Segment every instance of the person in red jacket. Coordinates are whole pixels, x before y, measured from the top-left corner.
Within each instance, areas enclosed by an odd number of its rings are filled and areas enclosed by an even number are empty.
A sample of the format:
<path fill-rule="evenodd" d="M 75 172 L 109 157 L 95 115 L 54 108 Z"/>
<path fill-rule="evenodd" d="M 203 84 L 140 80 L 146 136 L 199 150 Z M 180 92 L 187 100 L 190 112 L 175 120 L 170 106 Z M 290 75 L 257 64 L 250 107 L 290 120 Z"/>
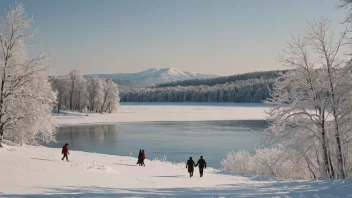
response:
<path fill-rule="evenodd" d="M 141 162 L 141 166 L 142 164 L 145 168 L 145 164 L 144 161 L 146 158 L 145 152 L 146 151 L 142 150 Z"/>
<path fill-rule="evenodd" d="M 68 161 L 68 154 L 70 154 L 68 150 L 68 145 L 70 144 L 66 143 L 62 148 L 62 152 L 63 156 L 62 160 L 64 160 L 65 156 L 67 161 Z"/>

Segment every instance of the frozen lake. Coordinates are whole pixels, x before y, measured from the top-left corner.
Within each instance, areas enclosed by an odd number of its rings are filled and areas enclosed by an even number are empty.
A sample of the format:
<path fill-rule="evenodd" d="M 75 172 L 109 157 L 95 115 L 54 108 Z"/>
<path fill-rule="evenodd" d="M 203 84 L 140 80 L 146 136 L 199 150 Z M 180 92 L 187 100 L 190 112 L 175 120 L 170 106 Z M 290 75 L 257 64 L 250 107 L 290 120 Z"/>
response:
<path fill-rule="evenodd" d="M 60 115 L 55 114 L 55 120 L 60 125 L 75 125 L 80 124 L 105 123 L 144 122 L 169 121 L 181 121 L 185 122 L 192 121 L 209 121 L 240 120 L 265 120 L 267 115 L 266 115 L 265 111 L 269 109 L 270 105 L 260 104 L 232 103 L 171 103 L 167 104 L 163 103 L 121 103 L 118 112 L 114 113 L 98 114 L 89 114 L 81 113 L 62 110 Z"/>
<path fill-rule="evenodd" d="M 157 158 L 162 159 L 166 156 L 166 161 L 177 162 L 183 162 L 187 160 L 190 155 L 197 160 L 200 155 L 204 155 L 209 167 L 219 168 L 222 159 L 224 159 L 229 151 L 245 149 L 251 151 L 262 145 L 261 141 L 255 132 L 261 132 L 267 127 L 267 123 L 262 120 L 253 120 L 223 121 L 193 121 L 189 122 L 179 121 L 147 122 L 136 122 L 130 123 L 108 124 L 80 125 L 61 126 L 58 130 L 56 137 L 58 142 L 48 144 L 45 146 L 60 148 L 64 143 L 69 142 L 71 150 L 77 150 L 89 152 L 94 152 L 107 154 L 137 157 L 139 148 L 145 149 L 148 160 L 149 159 Z"/>

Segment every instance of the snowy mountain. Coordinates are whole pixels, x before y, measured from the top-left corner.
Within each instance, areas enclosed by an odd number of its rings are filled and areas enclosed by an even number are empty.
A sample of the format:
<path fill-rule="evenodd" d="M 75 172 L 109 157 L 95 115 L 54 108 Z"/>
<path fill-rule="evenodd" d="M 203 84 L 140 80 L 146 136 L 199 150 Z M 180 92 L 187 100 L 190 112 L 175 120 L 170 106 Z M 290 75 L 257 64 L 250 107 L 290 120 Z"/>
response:
<path fill-rule="evenodd" d="M 105 74 L 93 74 L 101 78 L 117 79 L 122 80 L 137 81 L 142 82 L 148 84 L 157 84 L 177 81 L 182 80 L 194 79 L 205 78 L 217 77 L 217 75 L 207 74 L 202 74 L 184 71 L 179 70 L 174 68 L 152 68 L 147 70 L 135 73 L 127 73 Z M 85 75 L 88 76 L 94 76 L 92 75 Z"/>

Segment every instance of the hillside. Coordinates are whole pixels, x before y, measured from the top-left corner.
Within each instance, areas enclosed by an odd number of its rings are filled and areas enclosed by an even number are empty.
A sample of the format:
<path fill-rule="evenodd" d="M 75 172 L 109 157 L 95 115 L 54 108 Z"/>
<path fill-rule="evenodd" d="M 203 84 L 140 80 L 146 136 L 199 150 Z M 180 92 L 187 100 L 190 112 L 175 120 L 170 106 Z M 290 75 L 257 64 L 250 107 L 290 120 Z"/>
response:
<path fill-rule="evenodd" d="M 218 75 L 206 74 L 202 74 L 184 71 L 181 71 L 177 69 L 173 68 L 152 68 L 147 70 L 135 73 L 127 73 L 105 74 L 93 74 L 85 75 L 85 77 L 96 76 L 100 77 L 100 78 L 124 80 L 141 82 L 145 84 L 153 85 L 155 84 L 166 83 L 183 80 L 203 78 L 208 78 L 215 77 Z"/>
<path fill-rule="evenodd" d="M 113 81 L 117 84 L 120 91 L 127 90 L 135 89 L 136 88 L 142 88 L 150 86 L 150 85 L 137 81 L 126 80 L 116 79 L 112 79 L 112 81 Z"/>
<path fill-rule="evenodd" d="M 267 71 L 263 72 L 258 72 L 242 74 L 224 77 L 219 77 L 207 79 L 199 79 L 180 81 L 156 85 L 152 87 L 142 88 L 125 91 L 120 92 L 120 101 L 123 102 L 219 102 L 242 103 L 260 103 L 270 97 L 270 92 L 276 79 L 281 73 L 287 71 Z"/>
<path fill-rule="evenodd" d="M 214 85 L 230 83 L 238 81 L 242 81 L 252 79 L 273 79 L 277 78 L 280 74 L 286 72 L 286 70 L 282 70 L 284 71 L 264 71 L 239 74 L 228 76 L 224 76 L 205 79 L 193 79 L 181 81 L 172 82 L 168 83 L 164 83 L 156 85 L 154 86 L 157 87 L 165 87 L 184 86 L 197 86 L 201 85 L 214 86 Z"/>

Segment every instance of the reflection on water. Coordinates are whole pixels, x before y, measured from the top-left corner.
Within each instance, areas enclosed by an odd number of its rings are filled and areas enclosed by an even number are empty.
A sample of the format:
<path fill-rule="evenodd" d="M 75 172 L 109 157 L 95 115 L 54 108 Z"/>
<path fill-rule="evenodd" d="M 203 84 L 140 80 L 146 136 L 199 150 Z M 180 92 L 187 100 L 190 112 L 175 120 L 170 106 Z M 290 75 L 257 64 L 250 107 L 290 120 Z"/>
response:
<path fill-rule="evenodd" d="M 105 124 L 103 125 L 90 125 L 68 126 L 63 126 L 58 129 L 56 137 L 57 142 L 48 144 L 51 147 L 61 147 L 63 143 L 70 143 L 70 149 L 86 151 L 91 152 L 95 152 L 94 148 L 106 147 L 106 143 L 112 142 L 115 144 L 119 143 L 119 124 Z M 109 154 L 114 154 L 112 153 L 106 153 Z"/>
<path fill-rule="evenodd" d="M 204 155 L 210 167 L 220 167 L 220 162 L 230 150 L 238 150 L 245 149 L 253 151 L 255 147 L 261 146 L 261 142 L 254 132 L 262 132 L 267 126 L 267 122 L 260 120 L 248 120 L 246 121 L 215 121 L 193 122 L 147 122 L 131 123 L 109 124 L 66 126 L 60 127 L 56 136 L 58 142 L 54 143 L 46 144 L 46 146 L 60 148 L 64 143 L 69 142 L 71 150 L 79 150 L 83 151 L 117 155 L 132 156 L 136 157 L 139 149 L 145 149 L 148 159 L 158 158 L 160 159 L 166 156 L 168 161 L 178 162 L 185 161 L 190 155 L 197 159 L 200 155 Z"/>
<path fill-rule="evenodd" d="M 66 137 L 68 134 L 71 140 L 73 139 L 79 141 L 77 142 L 81 142 L 85 140 L 93 139 L 99 144 L 105 141 L 106 140 L 113 140 L 118 141 L 119 129 L 118 131 L 119 126 L 118 124 L 115 124 L 111 125 L 90 125 L 70 126 L 60 127 L 59 131 L 57 135 L 57 139 L 61 139 Z"/>

